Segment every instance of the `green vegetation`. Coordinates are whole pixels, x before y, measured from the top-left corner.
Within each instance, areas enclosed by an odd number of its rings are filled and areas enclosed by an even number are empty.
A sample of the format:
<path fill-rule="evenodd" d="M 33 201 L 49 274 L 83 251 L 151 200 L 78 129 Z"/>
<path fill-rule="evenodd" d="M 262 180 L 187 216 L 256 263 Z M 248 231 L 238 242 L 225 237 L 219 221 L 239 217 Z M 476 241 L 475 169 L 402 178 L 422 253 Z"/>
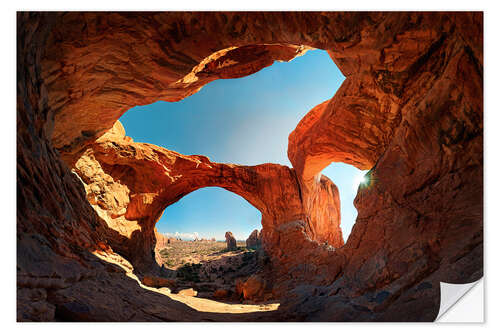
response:
<path fill-rule="evenodd" d="M 238 246 L 236 250 L 229 250 L 226 248 L 218 252 L 221 253 L 233 252 L 237 253 L 244 252 L 255 251 L 251 249 L 248 249 L 244 246 Z"/>
<path fill-rule="evenodd" d="M 242 261 L 243 262 L 239 265 L 238 270 L 243 268 L 243 267 L 247 266 L 256 255 L 256 254 L 255 250 L 250 251 L 250 250 L 248 251 L 243 253 Z"/>
<path fill-rule="evenodd" d="M 234 290 L 237 278 L 248 277 L 258 271 L 261 258 L 259 252 L 253 249 L 246 248 L 246 242 L 238 242 L 236 250 L 228 251 L 225 242 L 201 241 L 175 241 L 167 244 L 165 248 L 159 249 L 158 253 L 167 271 L 169 278 L 174 278 L 176 286 L 171 290 L 175 293 L 182 289 L 193 288 L 204 296 L 211 295 L 218 289 Z"/>
<path fill-rule="evenodd" d="M 168 256 L 168 252 L 166 248 L 164 248 L 159 251 L 160 255 L 164 258 L 167 258 Z"/>
<path fill-rule="evenodd" d="M 245 242 L 239 241 L 237 243 L 237 249 L 232 251 L 227 250 L 225 242 L 204 242 L 182 241 L 169 243 L 166 248 L 159 250 L 159 254 L 163 260 L 163 264 L 169 268 L 174 269 L 193 262 L 199 262 L 205 260 L 210 260 L 215 256 L 227 253 L 236 254 L 245 254 L 254 252 L 255 250 L 246 248 Z"/>
<path fill-rule="evenodd" d="M 199 273 L 199 271 L 202 265 L 200 264 L 194 264 L 188 263 L 184 265 L 177 269 L 177 276 L 185 281 L 200 282 Z"/>

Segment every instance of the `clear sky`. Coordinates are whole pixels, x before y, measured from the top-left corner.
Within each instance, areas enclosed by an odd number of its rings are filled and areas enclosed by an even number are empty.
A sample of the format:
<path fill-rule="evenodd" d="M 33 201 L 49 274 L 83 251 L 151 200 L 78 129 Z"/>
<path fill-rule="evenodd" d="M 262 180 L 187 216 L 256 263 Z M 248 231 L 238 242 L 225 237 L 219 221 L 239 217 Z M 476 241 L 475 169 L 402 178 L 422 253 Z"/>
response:
<path fill-rule="evenodd" d="M 287 156 L 288 136 L 305 114 L 316 105 L 332 97 L 345 78 L 325 51 L 312 50 L 290 62 L 278 62 L 252 75 L 240 79 L 216 80 L 205 86 L 197 93 L 181 101 L 172 103 L 160 101 L 149 105 L 134 107 L 120 118 L 128 135 L 138 142 L 147 142 L 188 155 L 197 154 L 208 156 L 212 161 L 252 165 L 270 162 L 291 166 Z M 203 188 L 188 195 L 166 209 L 157 226 L 160 232 L 173 234 L 178 233 L 185 239 L 197 237 L 224 239 L 225 231 L 231 230 L 237 239 L 246 239 L 252 230 L 261 228 L 261 213 L 239 196 L 220 188 Z M 323 173 L 335 182 L 340 190 L 344 237 L 350 230 L 357 213 L 352 204 L 356 192 L 353 188 L 353 180 L 361 174 L 357 168 L 339 163 L 325 169 Z"/>

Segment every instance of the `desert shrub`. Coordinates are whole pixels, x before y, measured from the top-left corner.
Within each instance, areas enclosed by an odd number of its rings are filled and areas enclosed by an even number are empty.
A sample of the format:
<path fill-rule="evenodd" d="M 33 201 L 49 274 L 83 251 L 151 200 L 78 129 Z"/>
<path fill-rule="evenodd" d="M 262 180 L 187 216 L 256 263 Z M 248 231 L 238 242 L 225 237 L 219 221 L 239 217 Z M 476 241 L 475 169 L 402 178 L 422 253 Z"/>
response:
<path fill-rule="evenodd" d="M 160 255 L 164 258 L 168 257 L 168 253 L 167 249 L 163 248 L 165 249 L 161 249 L 159 252 Z"/>
<path fill-rule="evenodd" d="M 248 251 L 245 246 L 239 246 L 234 250 L 230 250 L 226 248 L 219 251 L 218 253 L 237 252 L 236 253 Z"/>
<path fill-rule="evenodd" d="M 206 284 L 202 284 L 197 286 L 197 291 L 202 292 L 209 292 L 214 291 L 214 287 L 212 285 Z"/>
<path fill-rule="evenodd" d="M 242 258 L 243 262 L 247 262 L 251 260 L 255 255 L 255 252 L 246 252 L 244 253 Z"/>
<path fill-rule="evenodd" d="M 188 263 L 184 265 L 177 269 L 177 276 L 185 281 L 200 282 L 199 273 L 200 267 L 201 269 L 201 264 L 194 264 Z"/>

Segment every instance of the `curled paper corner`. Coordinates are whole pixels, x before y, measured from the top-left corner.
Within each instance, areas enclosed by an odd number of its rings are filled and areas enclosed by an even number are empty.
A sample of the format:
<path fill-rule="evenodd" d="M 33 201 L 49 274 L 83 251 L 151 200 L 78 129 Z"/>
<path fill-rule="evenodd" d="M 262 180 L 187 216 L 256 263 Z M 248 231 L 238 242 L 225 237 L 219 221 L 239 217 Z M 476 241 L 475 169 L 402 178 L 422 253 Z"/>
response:
<path fill-rule="evenodd" d="M 438 322 L 473 322 L 480 323 L 484 321 L 483 302 L 484 298 L 483 289 L 483 277 L 477 281 L 466 284 L 453 284 L 440 282 L 440 290 L 441 294 L 440 301 L 440 309 L 435 321 Z"/>

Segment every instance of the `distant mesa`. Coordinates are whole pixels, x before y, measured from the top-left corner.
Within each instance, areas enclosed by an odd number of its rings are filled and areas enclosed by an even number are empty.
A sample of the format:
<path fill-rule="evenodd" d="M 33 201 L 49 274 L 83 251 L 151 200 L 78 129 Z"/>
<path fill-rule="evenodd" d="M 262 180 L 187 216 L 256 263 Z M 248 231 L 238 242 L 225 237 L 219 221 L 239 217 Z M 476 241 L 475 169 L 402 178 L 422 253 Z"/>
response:
<path fill-rule="evenodd" d="M 193 241 L 194 242 L 212 242 L 216 241 L 215 238 L 208 239 L 204 238 L 199 239 L 197 236 Z"/>
<path fill-rule="evenodd" d="M 167 244 L 175 243 L 176 242 L 181 241 L 181 238 L 168 237 L 167 240 Z"/>

